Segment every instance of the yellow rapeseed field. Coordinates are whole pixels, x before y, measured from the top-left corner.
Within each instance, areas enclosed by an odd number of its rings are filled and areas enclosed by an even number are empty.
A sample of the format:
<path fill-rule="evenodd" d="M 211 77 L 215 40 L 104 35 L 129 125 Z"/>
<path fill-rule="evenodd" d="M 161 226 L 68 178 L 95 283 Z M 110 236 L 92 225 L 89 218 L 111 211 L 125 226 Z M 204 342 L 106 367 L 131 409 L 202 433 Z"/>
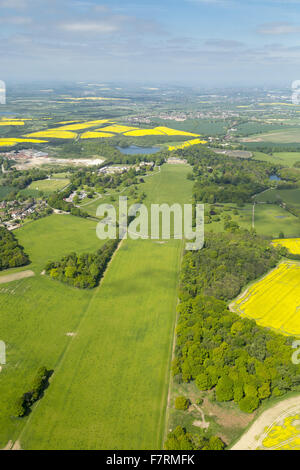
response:
<path fill-rule="evenodd" d="M 114 137 L 115 135 L 110 133 L 100 132 L 92 131 L 88 131 L 80 135 L 81 139 L 99 138 L 101 138 Z"/>
<path fill-rule="evenodd" d="M 272 426 L 270 430 L 265 438 L 262 443 L 264 449 L 289 450 L 300 450 L 300 415 L 284 418 L 284 423 L 281 425 L 277 424 Z"/>
<path fill-rule="evenodd" d="M 161 127 L 156 127 L 154 130 L 162 131 L 164 134 L 172 136 L 174 135 L 183 136 L 199 137 L 199 134 L 196 134 L 179 130 L 172 129 L 167 127 L 159 126 Z"/>
<path fill-rule="evenodd" d="M 138 130 L 137 128 L 128 126 L 120 125 L 113 125 L 100 129 L 95 129 L 95 131 L 101 130 L 101 131 L 117 133 L 118 134 L 136 130 Z"/>
<path fill-rule="evenodd" d="M 0 121 L 0 126 L 22 126 L 24 125 L 24 121 L 9 120 L 11 121 L 3 120 L 5 121 Z"/>
<path fill-rule="evenodd" d="M 45 143 L 48 141 L 44 140 L 31 139 L 21 138 L 0 138 L 0 146 L 6 146 L 8 147 L 16 145 L 18 143 Z"/>
<path fill-rule="evenodd" d="M 273 245 L 276 246 L 282 246 L 286 248 L 293 254 L 299 254 L 300 256 L 300 238 L 292 238 L 290 239 L 277 239 L 272 241 Z"/>
<path fill-rule="evenodd" d="M 239 315 L 254 319 L 259 325 L 277 330 L 284 335 L 300 335 L 300 264 L 293 262 L 284 262 L 262 279 L 253 285 L 234 302 L 231 306 Z"/>
<path fill-rule="evenodd" d="M 167 127 L 159 126 L 161 127 L 156 127 L 152 129 L 141 129 L 130 131 L 125 133 L 125 135 L 130 136 L 136 137 L 141 136 L 155 135 L 176 136 L 184 136 L 199 137 L 199 135 L 183 131 L 181 131 L 173 129 Z"/>
<path fill-rule="evenodd" d="M 106 123 L 112 123 L 112 121 L 107 119 L 103 119 L 99 120 L 89 121 L 77 124 L 72 124 L 63 126 L 56 128 L 58 131 L 63 130 L 79 130 L 97 126 L 98 125 Z"/>
<path fill-rule="evenodd" d="M 24 137 L 50 138 L 67 139 L 73 139 L 77 137 L 76 133 L 64 130 L 52 129 L 49 130 L 44 130 L 28 134 Z"/>
<path fill-rule="evenodd" d="M 184 143 L 173 146 L 169 146 L 168 149 L 169 151 L 180 150 L 178 149 L 183 149 L 190 146 L 200 144 L 204 144 L 208 142 L 200 139 L 194 139 L 184 142 Z"/>
<path fill-rule="evenodd" d="M 166 135 L 165 133 L 160 130 L 157 130 L 157 128 L 153 129 L 140 129 L 132 131 L 127 132 L 123 135 L 128 136 L 136 137 L 149 136 Z"/>

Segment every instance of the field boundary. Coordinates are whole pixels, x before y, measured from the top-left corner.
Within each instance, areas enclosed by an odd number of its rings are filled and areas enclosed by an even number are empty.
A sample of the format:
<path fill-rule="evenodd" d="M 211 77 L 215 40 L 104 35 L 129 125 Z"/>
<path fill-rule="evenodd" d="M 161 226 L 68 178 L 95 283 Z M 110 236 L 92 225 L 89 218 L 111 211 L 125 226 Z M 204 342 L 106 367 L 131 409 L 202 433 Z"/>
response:
<path fill-rule="evenodd" d="M 162 449 L 168 433 L 168 426 L 170 415 L 170 404 L 173 384 L 172 369 L 171 365 L 173 360 L 175 356 L 174 356 L 176 345 L 176 329 L 179 315 L 177 311 L 178 306 L 180 301 L 178 295 L 180 280 L 181 267 L 184 253 L 184 241 L 182 241 L 180 252 L 179 266 L 179 270 L 176 289 L 177 299 L 176 297 L 175 315 L 174 324 L 173 322 L 172 340 L 170 343 L 170 348 L 171 352 L 169 362 L 168 372 L 169 380 L 168 388 L 167 401 L 165 411 L 165 422 L 163 434 Z"/>

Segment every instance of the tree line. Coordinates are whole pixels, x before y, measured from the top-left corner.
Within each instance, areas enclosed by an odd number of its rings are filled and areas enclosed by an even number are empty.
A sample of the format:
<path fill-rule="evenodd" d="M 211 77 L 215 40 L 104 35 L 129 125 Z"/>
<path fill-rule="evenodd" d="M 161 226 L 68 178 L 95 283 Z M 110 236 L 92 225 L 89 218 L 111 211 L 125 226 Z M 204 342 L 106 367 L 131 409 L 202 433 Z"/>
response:
<path fill-rule="evenodd" d="M 22 266 L 29 264 L 29 259 L 28 255 L 24 253 L 24 249 L 18 242 L 16 238 L 12 232 L 8 230 L 4 227 L 0 227 L 0 271 L 5 269 L 17 267 Z"/>
<path fill-rule="evenodd" d="M 29 391 L 23 394 L 23 396 L 18 399 L 16 403 L 15 410 L 15 416 L 22 417 L 26 416 L 30 413 L 32 405 L 42 397 L 45 390 L 49 385 L 49 379 L 54 371 L 48 370 L 43 365 L 38 371 L 34 379 L 31 387 Z"/>
<path fill-rule="evenodd" d="M 53 279 L 56 279 L 67 284 L 78 288 L 89 289 L 96 287 L 104 273 L 108 263 L 110 260 L 118 245 L 119 241 L 118 239 L 114 240 L 110 240 L 94 253 L 79 254 L 73 253 L 63 257 L 60 261 L 52 262 L 48 262 L 45 268 L 45 272 Z"/>

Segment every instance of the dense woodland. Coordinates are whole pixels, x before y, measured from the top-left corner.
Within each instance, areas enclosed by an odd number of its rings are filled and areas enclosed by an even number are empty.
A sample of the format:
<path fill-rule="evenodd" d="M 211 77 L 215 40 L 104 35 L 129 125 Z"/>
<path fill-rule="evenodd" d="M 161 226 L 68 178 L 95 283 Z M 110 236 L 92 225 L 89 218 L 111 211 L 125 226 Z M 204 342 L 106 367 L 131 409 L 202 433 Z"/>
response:
<path fill-rule="evenodd" d="M 114 240 L 110 240 L 95 253 L 81 254 L 72 253 L 62 258 L 61 261 L 48 263 L 45 269 L 46 273 L 52 278 L 78 288 L 94 288 L 99 282 L 105 270 L 107 265 L 118 245 L 119 241 L 118 239 Z"/>
<path fill-rule="evenodd" d="M 208 438 L 195 434 L 188 433 L 185 429 L 178 425 L 175 430 L 169 433 L 165 442 L 164 447 L 165 450 L 212 450 L 210 451 L 223 450 L 225 447 L 225 445 L 219 437 L 215 436 Z"/>
<path fill-rule="evenodd" d="M 213 296 L 219 299 L 228 300 L 237 296 L 241 288 L 249 282 L 258 278 L 271 268 L 275 267 L 279 260 L 279 251 L 254 233 L 246 230 L 238 230 L 233 232 L 213 233 L 207 233 L 205 239 L 205 247 L 201 250 L 194 252 L 188 252 L 183 259 L 182 268 L 182 297 L 200 295 Z"/>
<path fill-rule="evenodd" d="M 195 181 L 194 190 L 194 197 L 196 201 L 200 201 L 204 203 L 236 203 L 241 205 L 251 201 L 252 196 L 270 187 L 271 183 L 269 177 L 274 174 L 279 170 L 278 166 L 263 162 L 253 160 L 234 158 L 224 155 L 215 153 L 203 145 L 197 145 L 192 148 L 182 149 L 175 152 L 182 158 L 186 158 L 193 168 L 193 173 L 189 174 L 189 178 Z"/>
<path fill-rule="evenodd" d="M 173 373 L 177 382 L 188 382 L 194 379 L 199 390 L 214 390 L 216 400 L 220 402 L 233 401 L 238 404 L 242 411 L 250 413 L 257 409 L 262 401 L 267 398 L 280 396 L 291 390 L 300 390 L 300 367 L 291 363 L 291 345 L 293 338 L 283 336 L 258 326 L 255 321 L 240 317 L 234 313 L 230 312 L 225 301 L 234 297 L 246 283 L 258 277 L 275 265 L 279 258 L 279 253 L 267 243 L 254 234 L 246 231 L 239 231 L 235 233 L 209 234 L 202 251 L 185 253 L 182 268 L 179 311 L 177 331 L 176 357 L 173 363 Z"/>
<path fill-rule="evenodd" d="M 27 265 L 29 262 L 29 257 L 23 252 L 23 247 L 19 245 L 17 240 L 13 233 L 5 228 L 0 226 L 0 271 L 9 268 L 17 267 Z"/>
<path fill-rule="evenodd" d="M 12 187 L 16 190 L 24 189 L 28 186 L 34 181 L 46 179 L 48 177 L 48 173 L 46 171 L 35 168 L 28 170 L 19 171 L 13 168 L 8 172 L 10 173 L 5 173 L 5 176 L 2 182 L 3 185 Z"/>

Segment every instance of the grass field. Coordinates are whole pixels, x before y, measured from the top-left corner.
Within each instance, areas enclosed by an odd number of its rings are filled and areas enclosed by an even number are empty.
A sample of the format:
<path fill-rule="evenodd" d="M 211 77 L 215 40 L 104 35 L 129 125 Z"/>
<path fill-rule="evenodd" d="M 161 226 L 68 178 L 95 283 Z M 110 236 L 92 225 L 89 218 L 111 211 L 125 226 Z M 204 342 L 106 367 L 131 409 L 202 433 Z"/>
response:
<path fill-rule="evenodd" d="M 111 263 L 100 287 L 89 292 L 79 291 L 41 276 L 22 281 L 24 289 L 28 283 L 41 282 L 50 289 L 37 290 L 36 295 L 43 303 L 38 310 L 26 296 L 27 310 L 31 309 L 34 322 L 32 336 L 22 349 L 24 360 L 35 350 L 37 355 L 43 341 L 52 354 L 41 354 L 41 359 L 36 361 L 37 365 L 46 365 L 54 370 L 50 386 L 29 417 L 3 431 L 2 441 L 3 445 L 10 439 L 19 438 L 23 449 L 161 449 L 165 422 L 165 412 L 169 378 L 169 371 L 177 298 L 177 288 L 182 242 L 172 240 L 162 244 L 152 240 L 124 241 Z M 147 202 L 189 202 L 192 194 L 192 183 L 186 179 L 189 167 L 165 165 L 160 173 L 147 180 L 142 189 L 148 193 Z M 20 241 L 27 248 L 29 239 L 35 248 L 35 257 L 49 258 L 52 243 L 60 244 L 59 229 L 54 241 L 50 228 L 48 235 L 35 230 L 33 223 L 20 230 Z M 52 315 L 47 338 L 42 334 L 37 340 L 39 322 L 46 323 Z M 18 337 L 12 344 L 12 350 L 20 350 Z M 68 251 L 76 250 L 72 236 Z M 77 333 L 71 338 L 64 336 L 67 331 Z M 12 383 L 17 380 L 12 366 Z M 56 260 L 61 253 L 53 251 L 53 256 Z M 60 301 L 65 310 L 60 317 Z M 14 322 L 13 315 L 9 315 L 12 326 Z M 40 260 L 37 271 L 44 263 Z M 17 303 L 22 310 L 23 301 Z M 77 244 L 79 239 L 74 228 Z M 66 221 L 71 216 L 63 216 Z M 18 325 L 22 331 L 22 321 Z M 59 245 L 56 250 L 63 251 Z"/>
<path fill-rule="evenodd" d="M 285 237 L 292 238 L 300 236 L 300 221 L 299 219 L 282 208 L 274 204 L 257 204 L 255 208 L 255 229 L 257 230 L 258 234 L 273 238 L 277 238 L 282 231 Z"/>
<path fill-rule="evenodd" d="M 282 231 L 286 237 L 296 237 L 300 236 L 300 223 L 299 219 L 276 204 L 256 204 L 254 222 L 255 229 L 259 235 L 269 238 L 277 238 Z M 252 226 L 253 214 L 253 204 L 245 204 L 245 206 L 241 208 L 233 204 L 223 204 L 223 209 L 220 221 L 211 223 L 206 225 L 205 230 L 208 232 L 219 232 L 224 230 L 224 219 L 222 218 L 225 214 L 231 216 L 232 220 L 238 223 L 240 227 L 250 230 Z M 262 194 L 257 198 L 267 198 L 267 196 L 271 191 Z M 234 215 L 234 209 L 238 209 L 238 215 Z"/>
<path fill-rule="evenodd" d="M 1 285 L 0 291 L 0 322 L 1 340 L 5 341 L 7 349 L 7 365 L 3 366 L 0 375 L 0 393 L 1 399 L 0 422 L 0 448 L 7 444 L 8 440 L 14 440 L 27 420 L 13 418 L 15 401 L 28 390 L 38 368 L 44 365 L 54 370 L 70 341 L 66 334 L 75 330 L 90 300 L 91 295 L 89 291 L 80 291 L 51 280 L 47 277 L 40 274 L 48 260 L 56 260 L 71 251 L 94 251 L 102 243 L 95 237 L 95 223 L 90 221 L 67 215 L 53 215 L 28 224 L 14 232 L 30 257 L 32 263 L 25 267 L 1 272 L 1 276 L 31 268 L 37 276 Z"/>
<path fill-rule="evenodd" d="M 245 142 L 262 142 L 285 143 L 300 143 L 300 128 L 290 128 L 270 132 L 263 134 L 259 134 L 249 137 L 242 139 Z"/>
<path fill-rule="evenodd" d="M 58 190 L 60 190 L 67 186 L 69 184 L 69 180 L 68 179 L 64 179 L 60 178 L 62 179 L 49 179 L 34 181 L 25 189 L 28 191 L 41 191 L 45 194 L 47 195 Z"/>
<path fill-rule="evenodd" d="M 242 316 L 254 319 L 259 325 L 273 329 L 285 335 L 300 335 L 299 308 L 300 304 L 299 300 L 300 296 L 300 264 L 289 262 L 284 262 L 262 279 L 254 284 L 231 305 L 232 309 Z"/>
<path fill-rule="evenodd" d="M 281 165 L 284 167 L 292 167 L 295 163 L 300 161 L 300 153 L 298 152 L 275 152 L 271 155 L 260 152 L 254 152 L 254 159 L 268 162 L 276 164 Z"/>
<path fill-rule="evenodd" d="M 300 189 L 292 189 L 284 190 L 276 189 L 272 189 L 263 193 L 262 193 L 256 197 L 256 200 L 260 202 L 266 202 L 275 203 L 281 201 L 293 206 L 300 206 Z"/>

